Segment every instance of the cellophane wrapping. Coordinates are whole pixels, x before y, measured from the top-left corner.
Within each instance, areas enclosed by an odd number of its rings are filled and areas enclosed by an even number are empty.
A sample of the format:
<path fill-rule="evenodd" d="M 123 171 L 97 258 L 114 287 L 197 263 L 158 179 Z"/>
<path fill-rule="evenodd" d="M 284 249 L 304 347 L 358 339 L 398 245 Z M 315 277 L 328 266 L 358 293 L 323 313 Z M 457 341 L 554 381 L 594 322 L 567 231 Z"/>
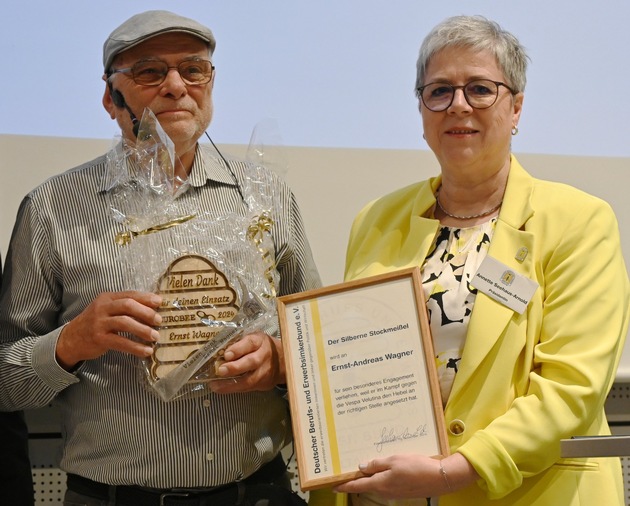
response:
<path fill-rule="evenodd" d="M 163 322 L 157 327 L 160 337 L 151 356 L 142 362 L 145 380 L 164 401 L 207 392 L 210 382 L 229 379 L 217 375 L 225 348 L 248 333 L 260 330 L 272 332 L 277 324 L 275 300 L 278 275 L 275 266 L 274 244 L 271 234 L 280 200 L 275 198 L 269 172 L 254 158 L 239 186 L 247 210 L 245 214 L 232 213 L 218 216 L 215 210 L 200 209 L 188 180 L 176 177 L 177 160 L 173 144 L 151 111 L 145 109 L 135 144 L 122 140 L 108 153 L 111 188 L 108 192 L 111 214 L 125 229 L 114 238 L 120 246 L 120 256 L 129 289 L 158 293 L 163 298 L 159 310 Z"/>

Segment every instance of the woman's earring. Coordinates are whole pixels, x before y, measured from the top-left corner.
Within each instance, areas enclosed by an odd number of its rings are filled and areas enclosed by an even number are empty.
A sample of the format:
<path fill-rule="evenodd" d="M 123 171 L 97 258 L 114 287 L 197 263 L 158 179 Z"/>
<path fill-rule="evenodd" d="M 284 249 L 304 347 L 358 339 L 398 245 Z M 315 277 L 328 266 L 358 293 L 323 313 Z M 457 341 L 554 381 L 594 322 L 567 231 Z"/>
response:
<path fill-rule="evenodd" d="M 519 131 L 517 126 L 514 126 L 511 131 L 512 136 L 513 136 L 517 135 Z"/>

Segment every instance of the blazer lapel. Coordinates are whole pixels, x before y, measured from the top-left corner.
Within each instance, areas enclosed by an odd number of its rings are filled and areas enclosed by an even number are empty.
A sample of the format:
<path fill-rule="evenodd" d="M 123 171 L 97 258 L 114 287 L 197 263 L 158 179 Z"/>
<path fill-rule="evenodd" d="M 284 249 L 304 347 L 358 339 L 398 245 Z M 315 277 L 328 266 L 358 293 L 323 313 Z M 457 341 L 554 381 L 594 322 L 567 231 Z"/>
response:
<path fill-rule="evenodd" d="M 409 226 L 409 232 L 401 246 L 399 262 L 405 267 L 422 266 L 425 259 L 434 240 L 439 224 L 437 220 L 425 217 L 426 213 L 435 205 L 435 200 L 434 193 L 441 183 L 441 178 L 435 178 L 430 180 L 430 184 L 423 186 L 412 206 L 411 216 Z"/>
<path fill-rule="evenodd" d="M 512 162 L 503 204 L 489 248 L 488 255 L 501 262 L 514 271 L 530 278 L 535 278 L 533 259 L 534 243 L 534 235 L 522 229 L 533 213 L 530 203 L 530 197 L 533 185 L 533 180 L 512 156 Z M 461 384 L 465 385 L 499 338 L 514 315 L 514 311 L 479 291 L 476 298 L 469 325 L 461 363 L 450 397 L 456 396 Z"/>

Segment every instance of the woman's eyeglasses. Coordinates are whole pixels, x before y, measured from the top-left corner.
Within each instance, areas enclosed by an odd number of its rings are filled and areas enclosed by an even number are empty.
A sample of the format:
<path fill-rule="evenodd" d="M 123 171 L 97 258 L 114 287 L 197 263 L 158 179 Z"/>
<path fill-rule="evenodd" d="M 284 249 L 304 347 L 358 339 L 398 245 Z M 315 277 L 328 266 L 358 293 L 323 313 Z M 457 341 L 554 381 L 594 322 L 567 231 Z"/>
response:
<path fill-rule="evenodd" d="M 517 93 L 504 83 L 490 80 L 474 80 L 464 85 L 456 86 L 447 83 L 437 82 L 432 83 L 416 88 L 417 95 L 428 109 L 435 112 L 440 112 L 449 108 L 453 101 L 456 89 L 461 89 L 468 104 L 475 109 L 485 109 L 490 107 L 497 101 L 500 85 L 506 88 L 513 94 Z"/>

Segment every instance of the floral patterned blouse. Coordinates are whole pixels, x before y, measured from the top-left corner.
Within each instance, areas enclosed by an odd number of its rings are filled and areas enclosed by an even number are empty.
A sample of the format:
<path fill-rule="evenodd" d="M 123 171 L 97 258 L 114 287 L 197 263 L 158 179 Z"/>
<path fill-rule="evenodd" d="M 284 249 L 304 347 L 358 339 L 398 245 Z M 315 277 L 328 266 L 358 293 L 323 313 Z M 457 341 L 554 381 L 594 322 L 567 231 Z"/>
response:
<path fill-rule="evenodd" d="M 485 257 L 495 228 L 496 217 L 484 223 L 468 228 L 456 228 L 445 226 L 440 227 L 423 267 L 423 286 L 429 317 L 443 403 L 445 405 L 449 396 L 458 368 L 464 345 L 469 321 L 477 292 L 469 283 Z"/>

